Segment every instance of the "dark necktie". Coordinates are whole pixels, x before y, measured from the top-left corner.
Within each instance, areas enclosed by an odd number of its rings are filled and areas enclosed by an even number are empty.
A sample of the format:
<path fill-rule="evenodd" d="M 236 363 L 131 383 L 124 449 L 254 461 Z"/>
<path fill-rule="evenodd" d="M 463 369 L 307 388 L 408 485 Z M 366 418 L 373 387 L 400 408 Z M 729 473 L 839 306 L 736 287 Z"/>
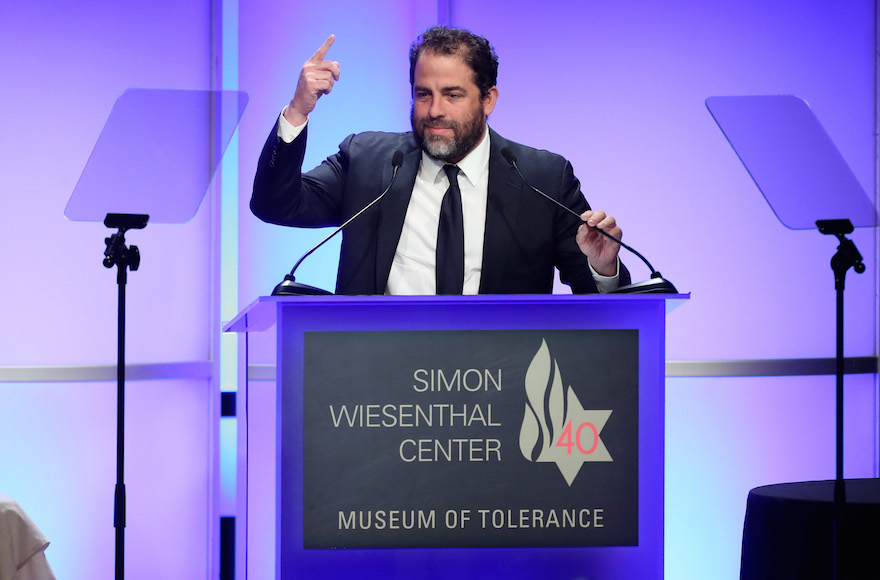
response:
<path fill-rule="evenodd" d="M 459 168 L 455 165 L 446 164 L 443 168 L 449 179 L 450 185 L 442 200 L 439 224 L 436 257 L 436 291 L 438 295 L 462 294 L 464 275 L 464 237 L 461 196 L 458 180 Z"/>

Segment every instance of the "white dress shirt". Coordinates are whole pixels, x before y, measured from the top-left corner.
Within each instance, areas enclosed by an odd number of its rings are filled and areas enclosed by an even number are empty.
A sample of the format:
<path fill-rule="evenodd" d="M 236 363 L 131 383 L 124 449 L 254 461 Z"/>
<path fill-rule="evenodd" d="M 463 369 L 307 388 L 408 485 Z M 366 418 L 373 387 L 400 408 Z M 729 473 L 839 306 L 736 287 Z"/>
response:
<path fill-rule="evenodd" d="M 446 163 L 432 158 L 422 151 L 421 162 L 407 210 L 404 225 L 391 267 L 386 294 L 403 295 L 430 295 L 436 293 L 436 251 L 441 203 L 449 185 L 448 177 L 442 169 Z M 460 170 L 458 179 L 461 192 L 464 235 L 464 264 L 465 268 L 463 294 L 478 294 L 480 284 L 488 189 L 489 135 L 487 130 L 482 140 L 468 155 L 457 164 Z"/>

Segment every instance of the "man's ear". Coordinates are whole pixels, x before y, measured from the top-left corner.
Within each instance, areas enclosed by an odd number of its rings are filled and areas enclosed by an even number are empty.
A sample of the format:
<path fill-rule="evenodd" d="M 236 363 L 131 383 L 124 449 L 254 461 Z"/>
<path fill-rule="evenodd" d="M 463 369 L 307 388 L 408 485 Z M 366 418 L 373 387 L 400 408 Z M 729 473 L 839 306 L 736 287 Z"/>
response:
<path fill-rule="evenodd" d="M 499 94 L 496 86 L 491 87 L 486 96 L 482 98 L 482 103 L 484 114 L 487 118 L 491 114 L 494 109 L 498 99 Z"/>

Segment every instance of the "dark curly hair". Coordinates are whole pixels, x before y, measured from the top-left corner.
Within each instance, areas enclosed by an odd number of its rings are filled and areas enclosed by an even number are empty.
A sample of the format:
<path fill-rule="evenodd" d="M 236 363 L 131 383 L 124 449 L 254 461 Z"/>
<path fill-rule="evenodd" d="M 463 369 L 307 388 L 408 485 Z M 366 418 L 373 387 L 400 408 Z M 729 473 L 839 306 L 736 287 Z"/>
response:
<path fill-rule="evenodd" d="M 451 28 L 444 26 L 435 26 L 427 30 L 414 41 L 410 50 L 410 82 L 413 89 L 416 63 L 420 55 L 425 52 L 443 55 L 457 55 L 474 71 L 474 80 L 480 91 L 481 98 L 485 98 L 491 88 L 495 86 L 497 82 L 498 58 L 493 48 L 485 38 L 474 34 L 467 29 Z"/>

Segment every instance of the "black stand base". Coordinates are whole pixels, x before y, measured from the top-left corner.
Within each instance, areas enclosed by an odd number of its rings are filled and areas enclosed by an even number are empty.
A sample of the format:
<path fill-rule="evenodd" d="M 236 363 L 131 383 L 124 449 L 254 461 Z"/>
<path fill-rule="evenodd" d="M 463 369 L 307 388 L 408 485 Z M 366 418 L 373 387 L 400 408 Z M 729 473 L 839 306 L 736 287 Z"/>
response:
<path fill-rule="evenodd" d="M 272 293 L 273 296 L 315 295 L 333 295 L 333 293 L 323 289 L 299 283 L 295 281 L 294 277 L 288 274 L 283 281 L 276 286 Z"/>
<path fill-rule="evenodd" d="M 652 278 L 648 280 L 620 287 L 610 293 L 614 294 L 677 294 L 678 292 L 672 283 L 667 280 L 660 278 Z"/>

